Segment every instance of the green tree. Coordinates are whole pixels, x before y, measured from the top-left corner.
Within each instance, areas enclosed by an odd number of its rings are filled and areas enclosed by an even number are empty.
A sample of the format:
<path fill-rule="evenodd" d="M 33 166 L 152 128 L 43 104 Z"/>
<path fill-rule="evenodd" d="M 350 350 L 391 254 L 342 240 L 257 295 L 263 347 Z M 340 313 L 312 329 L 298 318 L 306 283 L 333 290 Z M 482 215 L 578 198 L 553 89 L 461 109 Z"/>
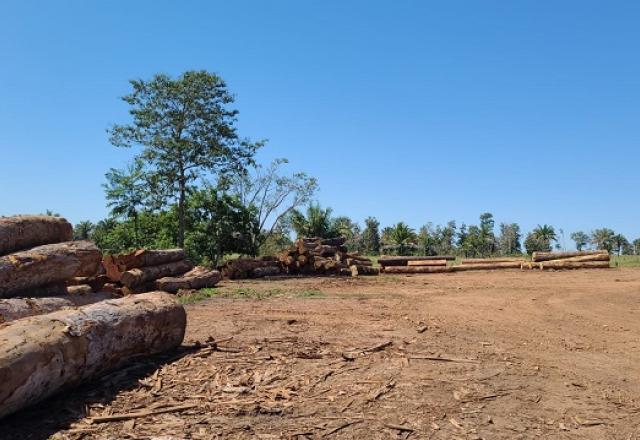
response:
<path fill-rule="evenodd" d="M 139 213 L 142 207 L 145 205 L 148 192 L 148 186 L 142 163 L 137 160 L 127 166 L 126 170 L 120 170 L 112 168 L 106 174 L 107 183 L 103 185 L 106 194 L 107 206 L 111 208 L 111 214 L 116 217 L 133 220 L 135 245 L 139 247 Z"/>
<path fill-rule="evenodd" d="M 500 231 L 500 235 L 498 240 L 500 251 L 502 255 L 514 255 L 522 253 L 521 244 L 521 237 L 520 226 L 516 223 L 501 223 L 499 227 Z"/>
<path fill-rule="evenodd" d="M 608 228 L 600 228 L 592 231 L 591 236 L 591 242 L 594 248 L 598 250 L 606 250 L 610 253 L 614 246 L 614 240 L 615 232 Z"/>
<path fill-rule="evenodd" d="M 309 205 L 306 211 L 306 215 L 295 209 L 291 211 L 290 224 L 298 237 L 312 237 L 329 238 L 334 237 L 339 234 L 333 229 L 332 208 L 323 209 L 318 203 Z"/>
<path fill-rule="evenodd" d="M 331 228 L 334 232 L 336 236 L 341 236 L 347 238 L 345 245 L 352 251 L 360 251 L 359 246 L 361 233 L 359 225 L 346 216 L 340 216 L 333 219 Z"/>
<path fill-rule="evenodd" d="M 480 234 L 479 238 L 481 243 L 480 246 L 480 251 L 481 255 L 486 256 L 492 255 L 496 249 L 496 239 L 494 231 L 495 221 L 492 213 L 487 212 L 480 215 L 480 227 L 479 225 Z"/>
<path fill-rule="evenodd" d="M 590 240 L 588 235 L 582 231 L 576 231 L 571 234 L 570 237 L 575 243 L 575 246 L 578 251 L 582 251 L 589 243 Z"/>
<path fill-rule="evenodd" d="M 623 254 L 630 254 L 631 246 L 629 242 L 625 236 L 621 234 L 616 234 L 611 238 L 613 245 L 613 251 L 617 253 L 619 256 Z"/>
<path fill-rule="evenodd" d="M 437 242 L 436 233 L 431 222 L 428 222 L 419 229 L 416 240 L 419 248 L 420 253 L 424 255 L 436 255 L 437 251 Z"/>
<path fill-rule="evenodd" d="M 132 124 L 114 125 L 110 130 L 110 140 L 113 145 L 120 147 L 142 146 L 142 151 L 138 156 L 148 169 L 153 191 L 166 200 L 177 200 L 178 226 L 178 245 L 183 248 L 185 233 L 185 202 L 189 186 L 207 174 L 224 175 L 243 172 L 247 164 L 251 163 L 256 149 L 260 144 L 254 144 L 240 139 L 234 126 L 237 111 L 228 107 L 234 100 L 221 77 L 205 71 L 187 71 L 175 79 L 163 74 L 156 75 L 150 80 L 130 80 L 133 91 L 122 98 L 130 107 L 129 112 L 133 119 Z"/>
<path fill-rule="evenodd" d="M 636 255 L 640 255 L 640 238 L 636 239 L 635 239 L 632 244 L 633 244 L 633 248 L 635 256 Z"/>
<path fill-rule="evenodd" d="M 93 230 L 95 226 L 91 221 L 85 220 L 87 221 L 82 221 L 74 226 L 73 231 L 73 240 L 90 240 Z"/>
<path fill-rule="evenodd" d="M 375 255 L 379 254 L 380 250 L 380 234 L 379 229 L 380 223 L 376 218 L 372 217 L 367 217 L 365 220 L 365 228 L 362 234 L 361 239 L 361 246 L 360 244 L 361 251 L 367 255 Z"/>
<path fill-rule="evenodd" d="M 399 255 L 406 255 L 411 250 L 417 247 L 415 243 L 417 238 L 415 231 L 403 222 L 399 222 L 388 229 L 388 245 L 396 250 Z"/>

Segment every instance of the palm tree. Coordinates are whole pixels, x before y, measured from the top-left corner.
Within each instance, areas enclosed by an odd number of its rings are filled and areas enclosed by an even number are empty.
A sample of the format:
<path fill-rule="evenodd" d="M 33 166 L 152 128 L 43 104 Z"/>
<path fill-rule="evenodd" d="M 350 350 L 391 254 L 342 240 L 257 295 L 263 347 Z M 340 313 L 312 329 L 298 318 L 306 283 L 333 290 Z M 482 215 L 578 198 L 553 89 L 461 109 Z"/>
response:
<path fill-rule="evenodd" d="M 111 208 L 112 215 L 134 220 L 134 237 L 136 245 L 139 245 L 138 233 L 139 227 L 138 223 L 139 209 L 145 204 L 148 187 L 143 168 L 143 164 L 139 161 L 135 161 L 128 165 L 125 171 L 112 168 L 106 173 L 107 183 L 103 185 L 106 192 L 107 206 Z"/>
<path fill-rule="evenodd" d="M 612 237 L 611 237 L 614 248 L 617 252 L 618 256 L 620 256 L 626 248 L 630 246 L 629 242 L 624 235 L 620 234 L 616 234 Z"/>
<path fill-rule="evenodd" d="M 88 240 L 90 237 L 93 230 L 95 226 L 91 221 L 85 220 L 87 221 L 82 221 L 74 226 L 73 235 L 74 240 Z"/>
<path fill-rule="evenodd" d="M 295 209 L 291 215 L 291 225 L 298 237 L 313 237 L 328 238 L 337 235 L 333 227 L 333 222 L 331 217 L 332 209 L 330 208 L 323 209 L 319 204 L 310 204 L 306 211 L 306 215 Z"/>
<path fill-rule="evenodd" d="M 614 240 L 615 232 L 608 228 L 597 229 L 591 232 L 591 241 L 595 249 L 601 249 L 606 250 L 610 252 L 614 245 Z"/>
<path fill-rule="evenodd" d="M 396 247 L 399 255 L 402 255 L 409 249 L 416 246 L 415 242 L 417 238 L 415 231 L 403 222 L 398 222 L 397 224 L 388 229 L 388 239 L 394 247 Z"/>

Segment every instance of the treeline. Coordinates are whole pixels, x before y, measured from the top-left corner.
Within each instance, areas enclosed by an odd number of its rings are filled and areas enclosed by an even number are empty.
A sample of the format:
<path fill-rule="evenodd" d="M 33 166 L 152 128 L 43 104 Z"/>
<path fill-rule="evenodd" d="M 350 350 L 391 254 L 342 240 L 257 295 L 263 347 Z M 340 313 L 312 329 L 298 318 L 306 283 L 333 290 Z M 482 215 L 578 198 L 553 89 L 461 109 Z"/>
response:
<path fill-rule="evenodd" d="M 382 228 L 374 217 L 367 218 L 362 226 L 346 216 L 333 217 L 331 209 L 311 203 L 318 188 L 317 180 L 303 173 L 286 173 L 287 159 L 277 159 L 267 166 L 256 163 L 255 153 L 266 145 L 265 141 L 253 142 L 240 136 L 235 126 L 238 111 L 232 107 L 234 99 L 223 79 L 207 71 L 188 71 L 176 78 L 159 74 L 148 80 L 133 80 L 131 92 L 122 98 L 129 108 L 131 122 L 112 126 L 109 130 L 110 142 L 116 147 L 137 148 L 132 161 L 125 169 L 112 169 L 107 172 L 104 187 L 111 216 L 94 224 L 87 221 L 77 224 L 74 231 L 76 239 L 91 239 L 106 253 L 116 253 L 136 248 L 184 247 L 194 262 L 201 264 L 215 264 L 227 254 L 274 254 L 291 244 L 291 238 L 297 236 L 333 237 L 346 236 L 349 250 L 371 255 L 382 253 L 435 255 L 450 254 L 478 257 L 547 251 L 565 246 L 564 232 L 549 225 L 540 225 L 524 237 L 517 223 L 500 223 L 497 230 L 492 213 L 481 214 L 478 225 L 458 224 L 452 220 L 442 227 L 427 223 L 417 231 L 402 222 Z M 575 232 L 570 235 L 578 249 L 592 247 L 622 254 L 640 252 L 640 239 L 630 243 L 624 236 L 604 227 L 591 233 Z"/>

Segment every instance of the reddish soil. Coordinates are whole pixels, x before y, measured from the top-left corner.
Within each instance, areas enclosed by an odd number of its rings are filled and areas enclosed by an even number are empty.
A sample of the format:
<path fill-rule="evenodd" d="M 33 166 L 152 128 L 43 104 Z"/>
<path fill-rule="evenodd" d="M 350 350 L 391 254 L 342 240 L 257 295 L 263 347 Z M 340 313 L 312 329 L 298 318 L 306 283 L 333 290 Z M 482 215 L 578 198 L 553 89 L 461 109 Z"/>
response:
<path fill-rule="evenodd" d="M 640 269 L 615 269 L 546 273 L 510 271 L 375 277 L 355 279 L 317 278 L 222 283 L 226 293 L 241 288 L 265 298 L 214 298 L 187 306 L 189 320 L 186 344 L 213 338 L 221 342 L 138 363 L 103 380 L 44 403 L 0 422 L 0 438 L 207 439 L 215 438 L 368 439 L 410 438 L 443 439 L 640 439 Z M 127 420 L 90 424 L 92 416 L 162 410 L 170 411 Z"/>

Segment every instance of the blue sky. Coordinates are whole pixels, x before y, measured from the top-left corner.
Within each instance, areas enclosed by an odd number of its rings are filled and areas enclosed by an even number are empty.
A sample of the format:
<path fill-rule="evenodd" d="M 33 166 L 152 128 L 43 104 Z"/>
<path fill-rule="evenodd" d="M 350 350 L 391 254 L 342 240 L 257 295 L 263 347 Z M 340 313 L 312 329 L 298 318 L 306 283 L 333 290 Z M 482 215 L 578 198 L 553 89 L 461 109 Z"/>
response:
<path fill-rule="evenodd" d="M 118 98 L 128 92 L 130 78 L 150 78 L 156 71 L 176 75 L 188 69 L 207 69 L 223 75 L 236 98 L 241 135 L 271 140 L 258 159 L 289 158 L 291 170 L 302 170 L 320 179 L 319 202 L 360 222 L 370 214 L 386 225 L 402 220 L 417 228 L 427 222 L 476 222 L 480 212 L 491 211 L 499 222 L 519 222 L 525 231 L 542 222 L 570 231 L 608 226 L 634 239 L 640 237 L 640 172 L 640 2 L 592 1 L 317 1 L 186 1 L 68 1 L 46 2 L 7 0 L 0 7 L 0 215 L 56 210 L 74 222 L 86 219 L 97 220 L 107 215 L 101 184 L 109 167 L 123 167 L 135 152 L 109 146 L 105 129 L 112 123 L 128 121 L 126 105 Z"/>

